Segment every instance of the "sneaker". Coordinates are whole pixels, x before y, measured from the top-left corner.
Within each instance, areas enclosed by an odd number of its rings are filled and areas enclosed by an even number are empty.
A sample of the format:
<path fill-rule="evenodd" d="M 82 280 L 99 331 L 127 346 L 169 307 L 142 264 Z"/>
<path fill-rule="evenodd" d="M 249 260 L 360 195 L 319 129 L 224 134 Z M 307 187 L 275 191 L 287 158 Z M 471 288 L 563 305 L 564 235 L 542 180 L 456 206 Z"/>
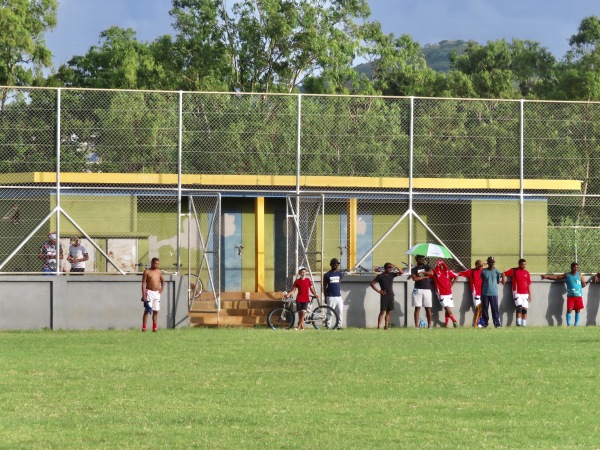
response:
<path fill-rule="evenodd" d="M 456 328 L 458 327 L 458 324 L 456 320 L 454 323 L 453 321 L 453 327 Z"/>
<path fill-rule="evenodd" d="M 485 327 L 481 324 L 478 324 L 477 327 L 478 328 L 482 328 Z"/>

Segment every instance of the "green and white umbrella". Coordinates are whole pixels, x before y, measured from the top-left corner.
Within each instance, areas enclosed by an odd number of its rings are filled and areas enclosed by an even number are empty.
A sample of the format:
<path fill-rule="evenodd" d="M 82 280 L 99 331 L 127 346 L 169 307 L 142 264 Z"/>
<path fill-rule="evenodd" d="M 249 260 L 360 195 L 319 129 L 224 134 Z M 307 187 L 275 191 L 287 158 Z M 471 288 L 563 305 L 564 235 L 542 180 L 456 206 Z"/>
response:
<path fill-rule="evenodd" d="M 445 247 L 437 244 L 429 243 L 423 243 L 412 246 L 405 254 L 412 255 L 422 255 L 428 257 L 449 258 L 453 257 L 449 250 Z"/>

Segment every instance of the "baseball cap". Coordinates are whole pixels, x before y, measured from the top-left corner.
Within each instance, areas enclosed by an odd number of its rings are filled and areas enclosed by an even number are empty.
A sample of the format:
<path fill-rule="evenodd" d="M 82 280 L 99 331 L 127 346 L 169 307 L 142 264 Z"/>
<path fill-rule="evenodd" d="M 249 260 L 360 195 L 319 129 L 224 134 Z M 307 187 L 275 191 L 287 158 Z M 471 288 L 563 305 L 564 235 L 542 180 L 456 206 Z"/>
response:
<path fill-rule="evenodd" d="M 56 240 L 57 237 L 55 233 L 49 233 L 48 235 L 48 239 L 51 240 Z"/>
<path fill-rule="evenodd" d="M 301 265 L 300 267 L 299 265 L 298 272 L 300 272 L 302 270 L 306 270 L 306 267 L 305 267 Z"/>
<path fill-rule="evenodd" d="M 494 257 L 490 256 L 487 258 L 487 262 L 490 263 L 494 263 L 495 261 Z"/>
<path fill-rule="evenodd" d="M 340 261 L 336 258 L 334 258 L 330 260 L 330 265 L 340 264 Z"/>

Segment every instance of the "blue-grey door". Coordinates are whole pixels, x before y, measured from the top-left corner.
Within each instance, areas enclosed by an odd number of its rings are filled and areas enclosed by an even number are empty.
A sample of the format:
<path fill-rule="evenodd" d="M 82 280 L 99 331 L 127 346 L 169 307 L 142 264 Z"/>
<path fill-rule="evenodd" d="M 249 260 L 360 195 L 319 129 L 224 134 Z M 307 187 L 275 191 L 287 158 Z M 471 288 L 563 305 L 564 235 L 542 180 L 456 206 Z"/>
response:
<path fill-rule="evenodd" d="M 242 256 L 244 250 L 242 244 L 242 213 L 238 210 L 223 211 L 222 218 L 222 227 L 221 264 L 222 268 L 221 279 L 221 291 L 226 291 L 235 292 L 242 291 Z"/>
<path fill-rule="evenodd" d="M 360 261 L 373 247 L 373 215 L 370 213 L 364 213 L 357 216 L 356 245 L 356 262 Z M 343 213 L 340 216 L 340 245 L 342 261 L 344 261 L 347 256 L 347 214 Z M 357 272 L 366 271 L 371 271 L 373 268 L 373 259 L 371 253 L 361 264 L 357 269 Z"/>

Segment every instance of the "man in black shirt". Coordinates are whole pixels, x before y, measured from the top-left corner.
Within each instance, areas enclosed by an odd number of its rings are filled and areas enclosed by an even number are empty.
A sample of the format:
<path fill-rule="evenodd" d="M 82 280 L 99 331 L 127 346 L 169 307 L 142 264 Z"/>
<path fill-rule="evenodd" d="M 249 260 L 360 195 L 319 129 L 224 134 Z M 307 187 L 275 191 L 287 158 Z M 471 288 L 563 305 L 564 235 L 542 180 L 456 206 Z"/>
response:
<path fill-rule="evenodd" d="M 412 297 L 412 304 L 415 309 L 414 312 L 414 317 L 415 327 L 419 328 L 420 310 L 421 306 L 425 308 L 428 327 L 430 330 L 433 326 L 432 317 L 432 300 L 431 283 L 430 278 L 432 277 L 433 273 L 430 266 L 425 263 L 425 257 L 422 255 L 417 255 L 415 259 L 416 259 L 417 266 L 411 269 L 411 279 L 415 282 Z"/>
<path fill-rule="evenodd" d="M 385 313 L 385 324 L 384 328 L 386 331 L 389 327 L 390 313 L 394 308 L 394 295 L 393 286 L 394 278 L 403 273 L 398 267 L 389 262 L 384 264 L 384 272 L 377 275 L 377 277 L 371 282 L 370 286 L 381 295 L 380 300 L 380 312 L 378 318 L 378 330 L 381 326 L 381 322 Z M 380 285 L 378 290 L 376 286 L 377 282 Z M 397 270 L 393 272 L 394 268 Z"/>

